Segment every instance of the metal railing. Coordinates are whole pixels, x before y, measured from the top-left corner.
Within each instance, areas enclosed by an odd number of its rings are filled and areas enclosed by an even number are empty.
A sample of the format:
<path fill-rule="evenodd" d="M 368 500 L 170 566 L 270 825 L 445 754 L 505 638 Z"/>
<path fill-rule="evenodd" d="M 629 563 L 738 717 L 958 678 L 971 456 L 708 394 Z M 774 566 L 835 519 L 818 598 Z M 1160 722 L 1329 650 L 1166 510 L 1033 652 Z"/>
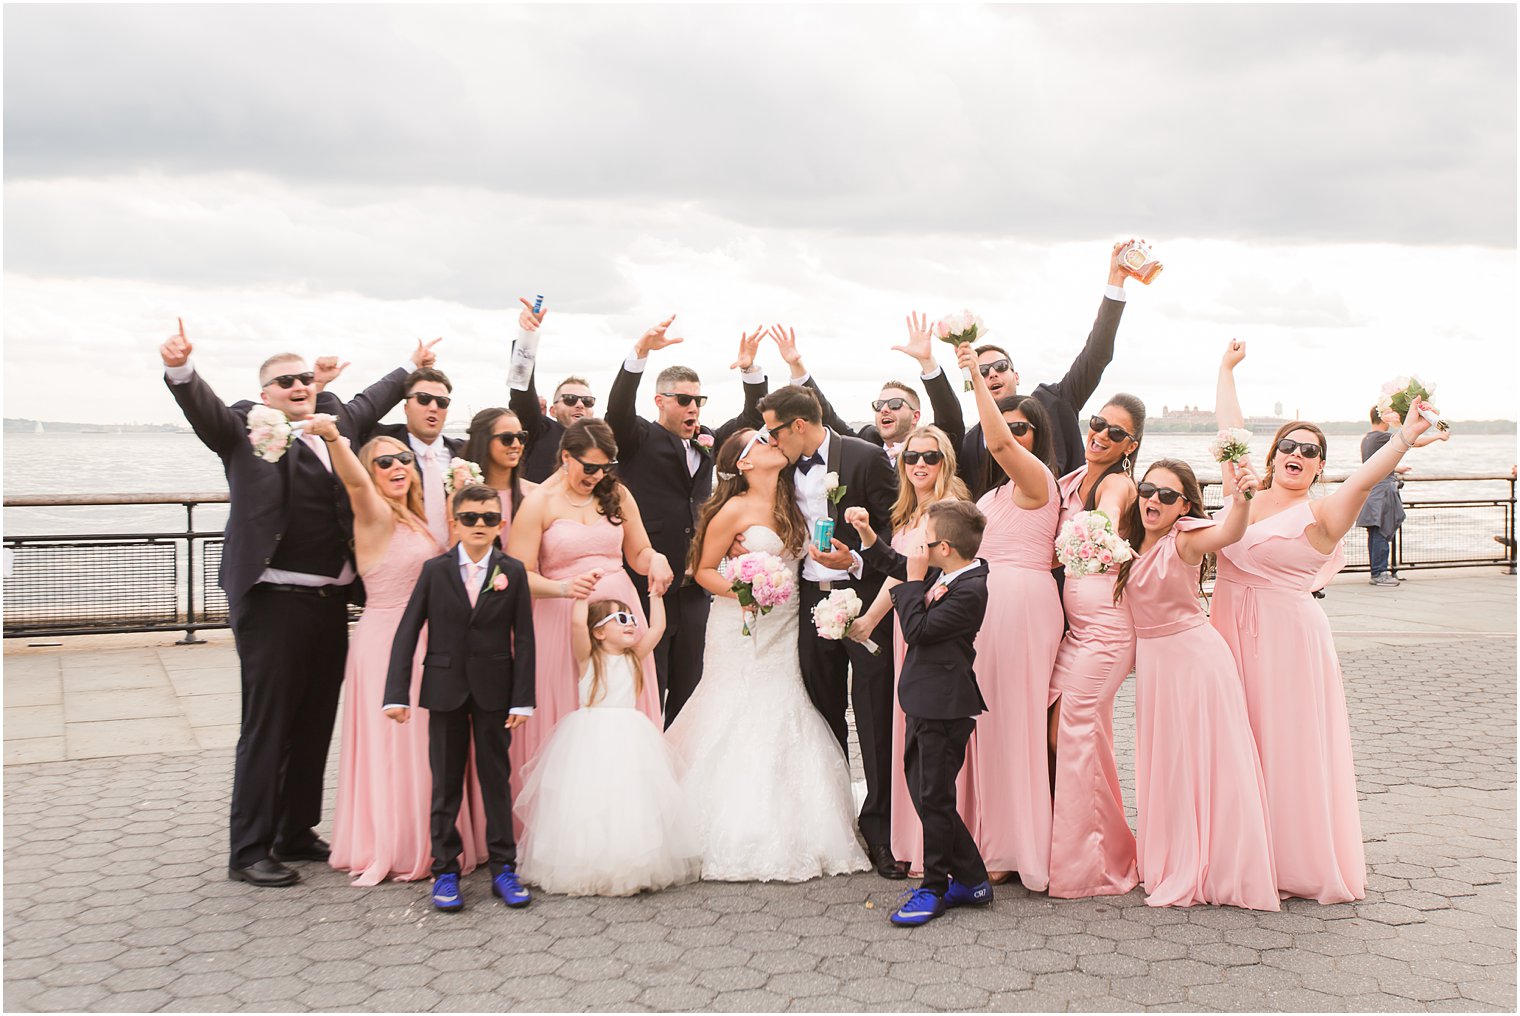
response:
<path fill-rule="evenodd" d="M 184 631 L 180 644 L 198 643 L 197 631 L 228 627 L 226 598 L 216 583 L 222 548 L 221 530 L 196 530 L 196 507 L 228 503 L 226 492 L 149 495 L 127 494 L 18 496 L 4 498 L 5 508 L 60 509 L 88 506 L 180 505 L 186 510 L 183 529 L 138 532 L 5 536 L 4 638 L 94 634 Z M 1405 500 L 1407 519 L 1390 552 L 1394 568 L 1499 566 L 1514 575 L 1516 566 L 1515 520 L 1516 482 L 1509 474 L 1409 477 L 1406 484 L 1504 482 L 1508 497 Z M 1347 571 L 1368 570 L 1365 530 L 1353 527 L 1346 537 Z M 1216 508 L 1222 495 L 1217 480 L 1205 481 L 1204 498 Z"/>

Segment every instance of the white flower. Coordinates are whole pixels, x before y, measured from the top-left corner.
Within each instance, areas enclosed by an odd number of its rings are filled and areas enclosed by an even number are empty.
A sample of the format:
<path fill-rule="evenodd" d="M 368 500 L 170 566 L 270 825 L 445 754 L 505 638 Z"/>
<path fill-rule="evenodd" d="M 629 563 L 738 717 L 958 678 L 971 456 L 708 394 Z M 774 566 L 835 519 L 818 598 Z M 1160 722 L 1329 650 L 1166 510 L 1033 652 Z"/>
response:
<path fill-rule="evenodd" d="M 824 480 L 825 490 L 831 492 L 839 487 L 839 476 L 837 472 L 828 472 L 825 476 Z"/>

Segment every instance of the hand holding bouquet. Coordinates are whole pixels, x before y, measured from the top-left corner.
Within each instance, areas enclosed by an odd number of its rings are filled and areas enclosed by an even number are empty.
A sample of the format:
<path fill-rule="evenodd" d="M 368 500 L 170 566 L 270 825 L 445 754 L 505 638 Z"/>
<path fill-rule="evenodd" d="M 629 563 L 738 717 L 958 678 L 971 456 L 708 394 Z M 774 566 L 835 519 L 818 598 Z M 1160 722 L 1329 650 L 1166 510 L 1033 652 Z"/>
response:
<path fill-rule="evenodd" d="M 1215 462 L 1222 463 L 1226 462 L 1239 463 L 1250 455 L 1249 443 L 1252 433 L 1248 428 L 1226 428 L 1220 430 L 1210 445 L 1210 453 Z M 1245 491 L 1245 496 L 1248 500 L 1254 495 L 1249 491 Z"/>
<path fill-rule="evenodd" d="M 764 615 L 777 606 L 790 602 L 797 589 L 794 569 L 775 555 L 763 552 L 750 552 L 728 562 L 725 575 L 732 580 L 730 588 L 736 595 L 745 612 L 742 634 L 751 635 L 751 614 Z"/>
<path fill-rule="evenodd" d="M 466 486 L 484 484 L 483 472 L 477 464 L 459 457 L 453 457 L 444 473 L 442 480 L 446 497 L 451 497 L 458 490 Z"/>
<path fill-rule="evenodd" d="M 1057 538 L 1055 547 L 1058 560 L 1065 568 L 1068 576 L 1073 577 L 1105 573 L 1134 556 L 1130 544 L 1119 536 L 1107 514 L 1100 510 L 1079 512 L 1064 524 Z"/>
<path fill-rule="evenodd" d="M 933 326 L 934 334 L 938 339 L 957 347 L 963 343 L 974 343 L 987 334 L 988 330 L 981 319 L 968 310 L 942 318 Z M 963 391 L 973 391 L 972 376 L 968 368 L 963 367 Z"/>
<path fill-rule="evenodd" d="M 818 635 L 827 640 L 840 640 L 846 637 L 853 623 L 863 611 L 863 605 L 857 593 L 852 588 L 833 590 L 813 608 L 813 618 Z M 871 639 L 867 638 L 860 642 L 872 655 L 880 655 L 880 649 Z"/>
<path fill-rule="evenodd" d="M 1398 377 L 1384 384 L 1377 405 L 1380 413 L 1391 410 L 1398 414 L 1401 420 L 1406 419 L 1412 405 L 1430 400 L 1435 385 L 1428 385 L 1415 375 Z M 1450 428 L 1431 407 L 1421 407 L 1419 411 L 1421 416 L 1441 431 L 1446 431 Z"/>
<path fill-rule="evenodd" d="M 246 421 L 249 433 L 249 439 L 255 454 L 266 461 L 274 463 L 280 460 L 308 421 L 290 421 L 283 412 L 268 406 L 261 405 L 250 408 Z M 332 419 L 325 414 L 311 417 L 311 421 L 319 418 Z"/>

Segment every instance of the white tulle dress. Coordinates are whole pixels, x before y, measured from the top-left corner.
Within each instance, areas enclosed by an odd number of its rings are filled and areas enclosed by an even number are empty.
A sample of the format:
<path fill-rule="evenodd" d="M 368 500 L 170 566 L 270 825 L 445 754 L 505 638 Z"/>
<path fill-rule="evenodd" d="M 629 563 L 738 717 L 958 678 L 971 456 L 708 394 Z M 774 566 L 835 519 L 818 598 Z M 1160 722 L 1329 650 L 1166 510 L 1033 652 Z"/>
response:
<path fill-rule="evenodd" d="M 804 689 L 798 660 L 798 607 L 786 604 L 751 622 L 752 636 L 742 635 L 742 614 L 735 599 L 717 596 L 713 602 L 707 628 L 702 681 L 665 735 L 680 757 L 684 771 L 682 786 L 698 833 L 703 880 L 797 882 L 820 876 L 866 870 L 869 866 L 858 836 L 846 756 Z M 779 536 L 767 527 L 751 526 L 744 531 L 745 549 L 786 556 Z"/>
<path fill-rule="evenodd" d="M 526 766 L 523 788 L 513 809 L 524 824 L 516 868 L 522 879 L 548 892 L 577 896 L 626 896 L 695 880 L 698 874 L 698 849 L 678 780 L 675 758 L 654 723 L 637 708 L 633 666 L 630 656 L 606 656 L 604 694 L 595 704 L 586 704 L 593 677 L 590 662 L 579 682 L 580 707 L 561 719 L 548 742 Z"/>

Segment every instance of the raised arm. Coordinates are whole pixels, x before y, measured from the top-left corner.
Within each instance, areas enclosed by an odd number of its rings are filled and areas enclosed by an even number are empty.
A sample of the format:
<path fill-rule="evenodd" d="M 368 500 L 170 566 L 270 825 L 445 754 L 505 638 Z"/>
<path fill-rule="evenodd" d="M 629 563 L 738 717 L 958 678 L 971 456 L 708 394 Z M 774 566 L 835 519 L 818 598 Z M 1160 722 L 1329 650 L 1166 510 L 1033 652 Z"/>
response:
<path fill-rule="evenodd" d="M 339 427 L 347 436 L 356 439 L 367 436 L 383 416 L 400 401 L 404 393 L 405 380 L 409 372 L 406 368 L 398 367 L 342 405 L 338 411 Z M 436 354 L 431 350 L 443 339 L 437 338 L 427 343 L 419 339 L 411 357 L 411 364 L 417 368 L 430 366 L 436 361 Z"/>
<path fill-rule="evenodd" d="M 1059 398 L 1066 402 L 1080 415 L 1082 408 L 1091 397 L 1113 357 L 1115 340 L 1120 320 L 1125 307 L 1123 286 L 1127 277 L 1118 267 L 1118 255 L 1125 242 L 1115 243 L 1111 253 L 1108 278 L 1109 289 L 1102 298 L 1097 316 L 1085 344 L 1060 382 L 1052 386 Z"/>
<path fill-rule="evenodd" d="M 1328 495 L 1311 503 L 1321 533 L 1327 543 L 1339 542 L 1350 529 L 1374 486 L 1398 466 L 1404 454 L 1411 448 L 1419 445 L 1419 439 L 1429 431 L 1432 425 L 1418 412 L 1419 408 L 1434 409 L 1429 402 L 1419 402 L 1412 405 L 1401 428 L 1391 431 L 1391 438 Z"/>
<path fill-rule="evenodd" d="M 225 458 L 233 451 L 238 440 L 246 440 L 246 422 L 242 416 L 222 402 L 189 363 L 193 347 L 186 335 L 182 319 L 178 319 L 178 332 L 167 339 L 160 347 L 161 359 L 165 368 L 165 383 L 197 436 L 210 450 Z"/>
<path fill-rule="evenodd" d="M 663 596 L 651 596 L 648 614 L 648 629 L 635 648 L 641 660 L 647 657 L 652 653 L 664 634 L 667 622 Z"/>
<path fill-rule="evenodd" d="M 620 456 L 625 460 L 634 458 L 642 443 L 643 423 L 636 414 L 636 395 L 650 353 L 683 342 L 683 338 L 667 335 L 676 316 L 671 316 L 645 331 L 636 342 L 633 351 L 620 368 L 609 395 L 605 420 L 613 430 Z"/>
<path fill-rule="evenodd" d="M 1177 534 L 1176 543 L 1179 556 L 1188 564 L 1200 564 L 1205 555 L 1217 552 L 1241 539 L 1250 521 L 1248 494 L 1255 491 L 1259 485 L 1257 478 L 1248 462 L 1221 462 L 1221 468 L 1233 485 L 1231 508 L 1225 515 L 1224 521 L 1213 526 L 1188 530 Z"/>
<path fill-rule="evenodd" d="M 1246 357 L 1246 344 L 1233 338 L 1227 346 L 1220 365 L 1216 389 L 1216 420 L 1219 430 L 1244 427 L 1244 417 L 1239 402 L 1234 375 L 1234 368 Z"/>
<path fill-rule="evenodd" d="M 803 362 L 793 329 L 777 324 L 768 329 L 767 334 L 775 344 L 789 370 L 789 383 L 811 389 L 819 400 L 822 412 L 822 424 L 837 433 L 852 436 L 858 436 L 848 423 L 839 416 Z"/>
<path fill-rule="evenodd" d="M 548 420 L 540 406 L 536 386 L 536 366 L 529 376 L 526 389 L 521 391 L 508 387 L 508 406 L 518 418 L 520 423 L 528 434 L 528 444 L 533 445 L 547 428 Z M 535 315 L 531 303 L 523 298 L 519 298 L 525 307 L 519 316 L 519 326 L 521 330 L 530 332 L 538 330 L 547 314 L 545 310 Z"/>
<path fill-rule="evenodd" d="M 763 415 L 758 408 L 758 402 L 768 393 L 768 386 L 764 372 L 755 368 L 755 361 L 760 341 L 764 334 L 764 326 L 758 326 L 753 332 L 741 335 L 737 357 L 729 368 L 740 372 L 743 388 L 743 407 L 738 415 L 717 427 L 714 432 L 715 450 L 721 447 L 728 437 L 742 429 L 758 429 L 763 423 Z"/>
<path fill-rule="evenodd" d="M 920 367 L 920 376 L 933 411 L 933 424 L 949 435 L 953 447 L 960 448 L 966 430 L 963 411 L 957 394 L 933 354 L 933 339 L 927 317 L 914 312 L 906 318 L 908 342 L 890 348 L 913 357 Z"/>
<path fill-rule="evenodd" d="M 1050 474 L 1046 465 L 1014 438 L 996 405 L 977 366 L 975 353 L 969 343 L 963 343 L 956 347 L 959 365 L 971 371 L 974 395 L 987 453 L 991 455 L 1015 483 L 1014 504 L 1021 509 L 1032 510 L 1042 507 L 1049 499 L 1049 489 L 1045 478 Z"/>
<path fill-rule="evenodd" d="M 571 611 L 571 647 L 578 670 L 582 669 L 592 652 L 591 638 L 588 627 L 589 619 L 589 599 L 573 600 Z"/>

